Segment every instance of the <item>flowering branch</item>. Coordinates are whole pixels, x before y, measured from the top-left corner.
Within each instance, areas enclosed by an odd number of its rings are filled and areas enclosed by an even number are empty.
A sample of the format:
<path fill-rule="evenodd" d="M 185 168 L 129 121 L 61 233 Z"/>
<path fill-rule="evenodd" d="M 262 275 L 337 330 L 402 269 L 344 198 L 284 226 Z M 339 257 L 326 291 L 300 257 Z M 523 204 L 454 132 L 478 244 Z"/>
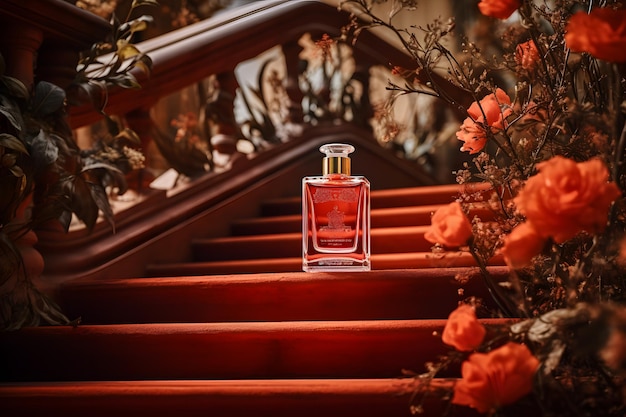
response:
<path fill-rule="evenodd" d="M 490 42 L 499 55 L 487 60 L 470 34 L 458 34 L 460 53 L 452 53 L 444 39 L 455 36 L 455 20 L 436 20 L 426 27 L 396 28 L 392 20 L 401 12 L 394 6 L 388 20 L 377 19 L 373 6 L 381 1 L 352 0 L 341 3 L 352 7 L 355 16 L 347 32 L 356 36 L 363 30 L 379 26 L 394 33 L 415 62 L 415 68 L 393 71 L 405 78 L 405 87 L 392 83 L 388 88 L 398 94 L 424 94 L 433 96 L 462 115 L 456 137 L 461 143 L 460 150 L 474 156 L 472 162 L 455 172 L 459 183 L 485 182 L 490 187 L 479 196 L 466 192 L 434 213 L 425 236 L 437 251 L 470 251 L 496 307 L 491 315 L 525 318 L 487 332 L 476 317 L 475 302 L 460 305 L 449 317 L 441 339 L 455 350 L 428 369 L 437 370 L 455 360 L 461 362 L 461 378 L 452 391 L 451 404 L 470 407 L 488 415 L 598 415 L 620 417 L 626 413 L 621 382 L 626 375 L 626 190 L 626 7 L 614 0 L 595 2 L 580 0 L 479 0 L 477 10 L 500 30 L 490 31 Z M 495 282 L 487 267 L 500 256 L 511 271 L 507 282 Z M 469 218 L 471 204 L 484 203 L 490 210 L 490 216 Z M 408 11 L 419 7 L 418 1 L 396 1 Z"/>

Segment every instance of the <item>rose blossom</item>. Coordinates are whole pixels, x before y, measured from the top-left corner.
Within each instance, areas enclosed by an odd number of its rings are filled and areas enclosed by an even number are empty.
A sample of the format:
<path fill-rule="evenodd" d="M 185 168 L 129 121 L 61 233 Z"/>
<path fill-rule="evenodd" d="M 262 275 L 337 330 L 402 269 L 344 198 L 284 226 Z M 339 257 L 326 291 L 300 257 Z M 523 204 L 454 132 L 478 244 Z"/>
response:
<path fill-rule="evenodd" d="M 593 159 L 579 163 L 561 156 L 557 156 L 547 161 L 537 164 L 538 174 L 528 179 L 524 187 L 514 201 L 520 211 L 542 237 L 552 237 L 557 243 L 561 243 L 573 237 L 582 230 L 591 233 L 601 232 L 605 228 L 611 203 L 621 194 L 616 184 L 608 181 L 609 173 L 601 159 Z"/>
<path fill-rule="evenodd" d="M 467 151 L 471 154 L 475 154 L 481 151 L 487 143 L 487 137 L 484 128 L 470 117 L 467 117 L 463 123 L 460 129 L 456 134 L 458 139 L 464 142 L 464 143 L 460 149 L 462 152 Z"/>
<path fill-rule="evenodd" d="M 546 238 L 542 237 L 535 229 L 531 223 L 525 222 L 515 227 L 510 234 L 505 237 L 504 241 L 504 245 L 501 249 L 501 252 L 507 265 L 514 269 L 518 269 L 527 266 L 535 255 L 539 254 L 545 244 Z"/>
<path fill-rule="evenodd" d="M 566 46 L 577 52 L 587 52 L 596 58 L 612 62 L 626 62 L 626 10 L 614 10 L 606 8 L 595 8 L 588 14 L 584 12 L 579 12 L 573 15 L 567 23 L 565 37 Z"/>
<path fill-rule="evenodd" d="M 481 344 L 486 333 L 486 329 L 478 320 L 476 316 L 474 307 L 467 304 L 462 304 L 450 314 L 447 321 L 442 334 L 442 341 L 446 344 L 452 346 L 456 349 L 463 352 L 473 350 Z"/>
<path fill-rule="evenodd" d="M 462 246 L 466 244 L 472 235 L 472 228 L 470 223 L 462 209 L 460 202 L 454 202 L 444 206 L 440 207 L 433 215 L 431 219 L 431 225 L 425 233 L 424 238 L 430 242 L 446 246 L 453 247 Z"/>
<path fill-rule="evenodd" d="M 520 0 L 482 0 L 478 5 L 480 11 L 483 15 L 500 19 L 506 19 L 512 15 L 521 5 Z"/>
<path fill-rule="evenodd" d="M 475 154 L 484 148 L 487 140 L 487 135 L 484 125 L 490 126 L 492 131 L 504 128 L 505 122 L 505 118 L 512 114 L 511 101 L 508 95 L 502 90 L 498 88 L 496 92 L 488 95 L 478 102 L 474 102 L 468 109 L 469 116 L 464 121 L 460 129 L 456 134 L 457 138 L 464 142 L 461 151 L 469 151 L 470 154 Z"/>
<path fill-rule="evenodd" d="M 518 45 L 516 49 L 515 58 L 516 62 L 525 70 L 532 70 L 536 65 L 540 58 L 538 49 L 536 45 L 532 39 L 528 41 Z"/>
<path fill-rule="evenodd" d="M 469 406 L 483 413 L 514 402 L 531 392 L 533 384 L 533 377 L 539 366 L 538 358 L 534 357 L 526 346 L 512 342 L 510 342 L 487 353 L 475 353 L 469 356 L 468 360 L 462 364 L 462 379 L 455 385 L 452 403 Z"/>

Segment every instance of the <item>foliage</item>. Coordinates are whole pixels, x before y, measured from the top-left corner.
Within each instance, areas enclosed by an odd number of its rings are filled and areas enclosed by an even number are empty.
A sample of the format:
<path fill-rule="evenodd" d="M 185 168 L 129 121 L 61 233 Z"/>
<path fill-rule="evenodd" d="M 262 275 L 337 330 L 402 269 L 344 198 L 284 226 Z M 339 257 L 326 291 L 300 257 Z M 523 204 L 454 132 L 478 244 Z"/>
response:
<path fill-rule="evenodd" d="M 74 83 L 66 90 L 45 81 L 38 82 L 31 91 L 20 80 L 7 75 L 4 60 L 0 56 L 0 189 L 2 197 L 0 204 L 0 262 L 3 266 L 0 276 L 0 285 L 9 286 L 4 296 L 1 320 L 3 328 L 13 328 L 45 322 L 54 323 L 66 320 L 60 312 L 33 287 L 14 242 L 30 230 L 50 221 L 58 221 L 66 231 L 74 215 L 91 230 L 101 213 L 112 226 L 113 216 L 106 189 L 117 189 L 121 194 L 126 190 L 125 173 L 141 166 L 142 156 L 131 148 L 139 143 L 136 134 L 128 129 L 120 129 L 105 112 L 107 92 L 110 87 L 139 88 L 132 71 L 136 66 L 147 71 L 151 65 L 150 59 L 132 44 L 132 35 L 145 29 L 152 18 L 144 16 L 121 24 L 113 18 L 111 39 L 96 44 L 80 58 Z M 79 149 L 73 138 L 73 133 L 67 121 L 67 104 L 80 105 L 85 100 L 89 100 L 107 120 L 110 132 L 90 149 Z M 27 203 L 32 195 L 32 214 L 26 219 L 15 220 L 19 207 Z M 154 0 L 135 0 L 132 7 L 157 4 Z"/>
<path fill-rule="evenodd" d="M 416 378 L 426 384 L 451 364 L 461 362 L 461 376 L 449 398 L 454 406 L 469 406 L 489 415 L 623 416 L 626 408 L 623 395 L 626 283 L 624 266 L 626 221 L 623 192 L 626 188 L 624 154 L 626 143 L 626 10 L 616 1 L 593 2 L 578 0 L 483 0 L 478 3 L 482 24 L 490 24 L 488 38 L 475 40 L 466 34 L 455 34 L 455 19 L 436 19 L 425 27 L 394 27 L 394 18 L 402 11 L 421 7 L 418 1 L 393 1 L 387 18 L 377 16 L 378 1 L 348 0 L 341 3 L 354 14 L 351 24 L 344 28 L 344 36 L 356 42 L 361 31 L 380 27 L 393 33 L 416 64 L 414 68 L 395 68 L 395 72 L 404 76 L 405 84 L 390 83 L 388 88 L 398 96 L 417 93 L 435 97 L 463 116 L 456 138 L 473 159 L 455 172 L 458 182 L 469 186 L 453 205 L 461 204 L 461 211 L 445 206 L 447 215 L 434 215 L 429 235 L 437 250 L 466 250 L 472 253 L 499 310 L 490 314 L 522 319 L 516 324 L 491 327 L 483 341 L 468 352 L 454 352 L 430 366 L 431 372 Z M 488 267 L 503 258 L 509 267 L 509 280 L 498 283 Z M 514 362 L 527 353 L 500 354 L 511 342 L 532 352 L 532 359 Z M 444 332 L 467 325 L 470 320 L 455 323 L 452 315 Z M 489 303 L 468 300 L 475 310 L 484 314 Z M 469 211 L 478 205 L 488 209 L 489 216 L 476 216 Z M 530 363 L 536 370 L 532 380 L 520 381 Z M 479 193 L 469 184 L 482 183 Z"/>

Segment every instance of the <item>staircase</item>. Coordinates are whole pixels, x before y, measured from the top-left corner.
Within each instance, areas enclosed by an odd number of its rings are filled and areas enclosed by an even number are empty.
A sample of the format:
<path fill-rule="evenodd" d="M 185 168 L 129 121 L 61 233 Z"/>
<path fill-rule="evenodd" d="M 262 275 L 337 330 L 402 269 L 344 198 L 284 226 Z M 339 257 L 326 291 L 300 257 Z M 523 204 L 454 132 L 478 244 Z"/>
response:
<path fill-rule="evenodd" d="M 100 223 L 90 235 L 77 231 L 58 237 L 58 230 L 38 231 L 39 247 L 46 259 L 46 277 L 65 313 L 71 318 L 82 317 L 81 325 L 29 328 L 0 334 L 0 417 L 223 416 L 330 416 L 410 416 L 418 382 L 403 372 L 423 372 L 426 362 L 447 351 L 439 336 L 447 316 L 464 297 L 475 296 L 490 301 L 480 277 L 472 272 L 473 260 L 466 254 L 434 255 L 422 235 L 436 206 L 452 201 L 459 189 L 448 186 L 416 187 L 415 165 L 408 168 L 374 142 L 370 131 L 333 125 L 307 126 L 301 138 L 261 153 L 246 165 L 216 176 L 200 179 L 195 186 L 171 195 L 165 192 L 148 195 L 139 211 L 129 210 L 116 218 L 116 235 Z M 231 81 L 235 65 L 279 45 L 285 55 L 288 79 L 298 80 L 298 39 L 309 31 L 314 38 L 337 32 L 348 20 L 324 1 L 273 0 L 144 42 L 142 49 L 152 57 L 154 67 L 149 79 L 140 79 L 141 91 L 120 90 L 108 96 L 108 113 L 123 115 L 140 126 L 147 108 L 161 98 L 214 74 Z M 352 170 L 372 180 L 372 272 L 363 273 L 300 273 L 300 200 L 296 189 L 302 176 L 320 172 L 319 144 L 337 141 L 355 142 L 359 153 Z M 362 70 L 392 62 L 408 68 L 412 65 L 406 54 L 364 31 L 354 53 Z M 449 408 L 434 395 L 425 397 L 423 416 L 473 416 L 472 410 Z M 72 127 L 87 126 L 101 117 L 91 110 L 79 109 L 71 115 Z M 452 369 L 425 391 L 450 387 L 459 370 Z M 498 259 L 491 268 L 496 275 L 506 273 Z"/>
<path fill-rule="evenodd" d="M 471 274 L 463 285 L 454 279 L 457 274 L 469 275 L 471 259 L 455 254 L 442 259 L 433 255 L 422 235 L 434 208 L 452 200 L 459 189 L 453 185 L 372 191 L 372 272 L 362 273 L 300 273 L 300 205 L 298 197 L 279 197 L 264 202 L 259 217 L 233 221 L 231 236 L 193 239 L 191 262 L 160 264 L 155 258 L 145 277 L 72 280 L 61 287 L 58 299 L 70 317 L 82 316 L 83 323 L 76 327 L 38 327 L 0 335 L 1 359 L 0 416 L 293 416 L 409 416 L 412 395 L 418 382 L 403 376 L 403 371 L 424 372 L 424 363 L 447 351 L 439 336 L 449 312 L 467 295 L 489 298 L 478 274 Z M 423 416 L 441 416 L 448 405 L 427 396 Z M 452 408 L 452 415 L 473 415 L 472 410 Z M 450 380 L 440 379 L 432 387 L 450 386 Z M 493 265 L 494 273 L 505 273 L 501 266 Z M 458 370 L 450 370 L 448 377 L 458 376 Z"/>

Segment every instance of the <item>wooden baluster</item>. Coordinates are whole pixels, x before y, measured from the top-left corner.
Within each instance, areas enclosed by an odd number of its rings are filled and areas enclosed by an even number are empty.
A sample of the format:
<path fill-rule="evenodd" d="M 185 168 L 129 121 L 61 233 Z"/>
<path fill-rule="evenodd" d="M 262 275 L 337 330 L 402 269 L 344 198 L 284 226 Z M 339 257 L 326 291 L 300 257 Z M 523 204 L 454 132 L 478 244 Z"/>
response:
<path fill-rule="evenodd" d="M 296 40 L 282 44 L 282 50 L 285 58 L 286 66 L 286 93 L 290 100 L 289 107 L 289 122 L 296 124 L 300 124 L 303 123 L 303 111 L 302 106 L 303 94 L 299 85 L 299 79 L 301 72 L 301 62 L 299 55 L 303 48 L 298 43 L 297 38 Z"/>
<path fill-rule="evenodd" d="M 153 154 L 151 151 L 152 147 L 155 146 L 153 136 L 155 128 L 154 123 L 150 115 L 150 108 L 142 107 L 125 114 L 124 118 L 129 128 L 133 130 L 139 137 L 140 141 L 140 149 L 144 155 L 145 159 L 144 164 L 146 168 L 151 167 L 156 164 L 152 159 Z M 142 192 L 154 178 L 148 169 L 141 169 L 136 172 L 136 180 L 135 184 L 129 183 L 130 188 Z"/>
<path fill-rule="evenodd" d="M 211 89 L 211 93 L 205 105 L 205 123 L 208 123 L 209 141 L 209 149 L 213 156 L 213 162 L 217 168 L 228 168 L 240 161 L 244 160 L 246 156 L 237 150 L 237 142 L 243 135 L 236 121 L 234 110 L 234 106 L 236 94 L 239 85 L 233 70 L 217 74 L 214 79 L 214 84 Z"/>
<path fill-rule="evenodd" d="M 362 86 L 362 94 L 358 103 L 355 103 L 355 107 L 353 117 L 353 122 L 358 125 L 368 129 L 372 129 L 369 120 L 374 116 L 369 93 L 370 85 L 370 65 L 363 65 L 357 62 L 353 78 L 356 81 L 360 82 Z"/>

